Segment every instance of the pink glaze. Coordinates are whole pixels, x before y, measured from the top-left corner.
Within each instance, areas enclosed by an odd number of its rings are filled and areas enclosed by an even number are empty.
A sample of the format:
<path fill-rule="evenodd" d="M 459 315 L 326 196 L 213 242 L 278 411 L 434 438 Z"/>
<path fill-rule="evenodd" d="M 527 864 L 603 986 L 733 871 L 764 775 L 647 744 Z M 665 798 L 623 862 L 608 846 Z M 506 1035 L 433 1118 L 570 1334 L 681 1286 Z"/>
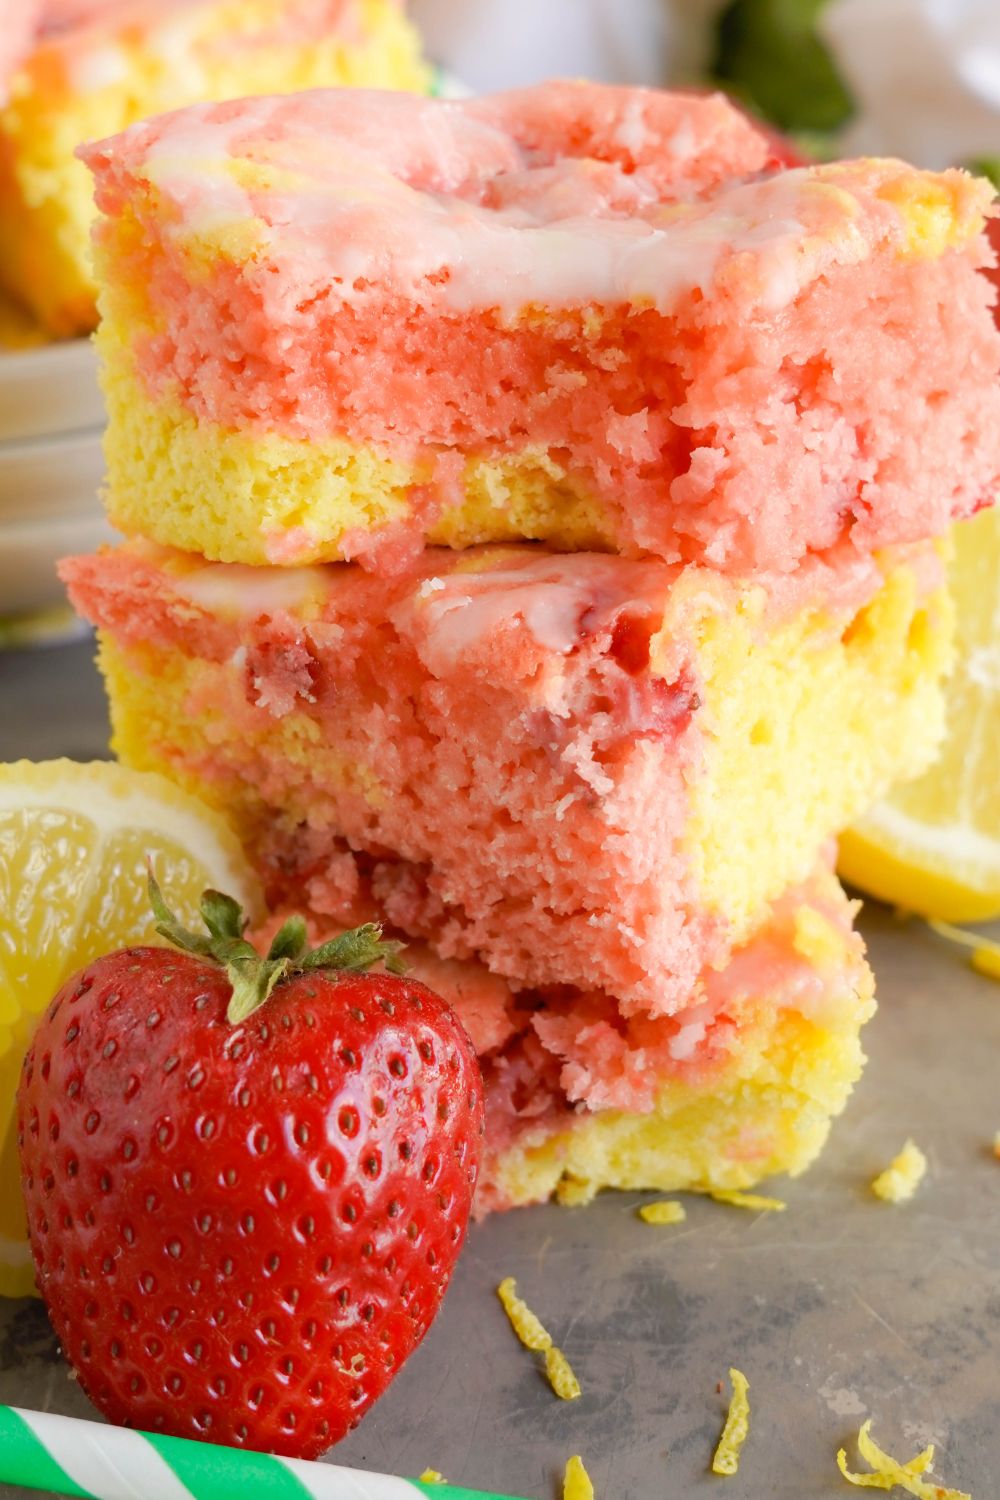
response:
<path fill-rule="evenodd" d="M 978 270 L 992 259 L 982 234 L 935 260 L 908 253 L 906 220 L 893 199 L 938 190 L 950 195 L 958 223 L 973 230 L 990 203 L 989 189 L 960 173 L 927 174 L 887 160 L 767 172 L 772 147 L 723 99 L 564 83 L 459 104 L 366 92 L 323 92 L 182 110 L 87 149 L 117 279 L 147 287 L 152 327 L 135 331 L 136 369 L 149 394 L 178 399 L 204 422 L 309 440 L 337 436 L 428 468 L 408 525 L 417 541 L 454 494 L 462 459 L 541 446 L 607 504 L 620 551 L 706 561 L 726 571 L 789 570 L 846 539 L 859 551 L 934 534 L 993 495 L 1000 475 L 1000 339 L 991 320 L 992 291 Z M 260 249 L 245 263 L 219 257 L 212 275 L 188 280 L 190 241 L 247 221 L 256 224 Z M 229 173 L 234 161 L 272 163 L 277 183 L 249 187 Z M 119 245 L 113 222 L 128 206 L 144 231 Z M 353 556 L 369 556 L 384 538 L 356 537 Z"/>
<path fill-rule="evenodd" d="M 388 581 L 348 565 L 288 571 L 226 567 L 137 544 L 64 565 L 76 607 L 142 661 L 147 647 L 197 662 L 183 718 L 208 727 L 201 745 L 152 728 L 151 753 L 230 800 L 252 795 L 247 834 L 276 904 L 301 894 L 319 916 L 346 923 L 369 913 L 373 901 L 402 931 L 432 939 L 442 958 L 482 957 L 492 969 L 528 987 L 563 983 L 615 994 L 626 1012 L 670 1013 L 686 1006 L 701 969 L 728 954 L 732 939 L 722 920 L 707 913 L 692 891 L 682 844 L 688 822 L 689 786 L 701 756 L 700 694 L 684 606 L 674 603 L 668 639 L 658 634 L 655 672 L 649 644 L 670 607 L 674 573 L 660 564 L 588 553 L 562 557 L 528 546 L 422 554 L 405 575 Z M 274 732 L 292 714 L 315 726 L 315 755 L 289 757 Z M 706 573 L 723 609 L 735 607 L 729 585 Z"/>
<path fill-rule="evenodd" d="M 611 1109 L 638 1114 L 650 1113 L 662 1088 L 671 1081 L 711 1090 L 761 1027 L 771 1024 L 775 1011 L 795 1010 L 815 1022 L 836 1024 L 835 1012 L 862 983 L 864 944 L 851 927 L 853 909 L 823 866 L 811 883 L 782 897 L 759 933 L 720 970 L 705 970 L 687 1007 L 673 1017 L 623 1016 L 616 1002 L 603 994 L 566 989 L 514 992 L 509 984 L 476 961 L 443 961 L 425 944 L 409 944 L 405 954 L 411 973 L 444 997 L 458 1013 L 479 1055 L 487 1087 L 487 1162 L 479 1197 L 479 1211 L 505 1207 L 494 1176 L 505 1152 L 519 1145 L 539 1145 L 552 1133 L 569 1128 L 583 1113 Z M 794 948 L 795 914 L 804 904 L 823 915 L 845 942 L 842 962 L 821 974 Z M 255 938 L 267 942 L 282 920 L 275 914 Z M 310 923 L 314 940 L 331 935 L 329 927 L 314 917 Z"/>

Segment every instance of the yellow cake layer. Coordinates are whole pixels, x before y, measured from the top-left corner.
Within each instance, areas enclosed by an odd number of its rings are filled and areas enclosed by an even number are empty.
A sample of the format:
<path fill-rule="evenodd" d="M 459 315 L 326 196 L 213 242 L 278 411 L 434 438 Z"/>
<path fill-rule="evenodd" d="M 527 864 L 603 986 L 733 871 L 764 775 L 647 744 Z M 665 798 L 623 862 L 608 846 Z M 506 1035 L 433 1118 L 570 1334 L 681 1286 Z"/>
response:
<path fill-rule="evenodd" d="M 942 681 L 952 659 L 953 610 L 946 587 L 924 596 L 916 554 L 914 567 L 883 556 L 884 586 L 860 613 L 839 615 L 814 607 L 795 614 L 774 631 L 765 624 L 766 597 L 762 589 L 747 590 L 736 613 L 706 608 L 704 580 L 685 575 L 671 594 L 672 611 L 683 612 L 689 592 L 699 613 L 698 667 L 704 687 L 704 769 L 694 789 L 685 846 L 701 904 L 727 918 L 741 939 L 754 928 L 762 905 L 775 899 L 787 885 L 806 878 L 819 844 L 847 825 L 882 793 L 878 789 L 909 780 L 930 765 L 945 733 Z"/>
<path fill-rule="evenodd" d="M 490 1185 L 500 1203 L 512 1206 L 542 1201 L 557 1191 L 568 1203 L 584 1203 L 602 1188 L 708 1192 L 746 1189 L 775 1174 L 799 1175 L 814 1161 L 827 1139 L 832 1120 L 841 1113 L 866 1061 L 859 1032 L 875 1011 L 873 979 L 866 965 L 856 962 L 840 996 L 832 996 L 821 1020 L 814 1021 L 795 1011 L 783 1009 L 748 1032 L 730 1067 L 707 1087 L 672 1081 L 662 1089 L 655 1111 L 645 1116 L 615 1110 L 577 1115 L 571 1128 L 549 1135 L 534 1145 L 529 1140 L 500 1152 L 489 1164 Z"/>
<path fill-rule="evenodd" d="M 79 144 L 112 135 L 144 117 L 200 101 L 346 85 L 426 90 L 430 78 L 415 31 L 393 0 L 357 0 L 358 26 L 318 41 L 259 42 L 289 9 L 288 0 L 217 0 L 144 27 L 123 26 L 117 38 L 85 54 L 84 45 L 71 68 L 59 43 L 42 44 L 12 81 L 9 101 L 0 116 L 0 283 L 29 306 L 54 337 L 88 332 L 95 324 L 95 292 L 90 267 L 90 231 L 95 215 L 91 174 L 73 155 Z"/>
<path fill-rule="evenodd" d="M 102 324 L 97 340 L 103 359 L 102 382 L 110 419 L 105 445 L 108 465 L 107 509 L 117 529 L 225 562 L 299 564 L 341 560 L 347 544 L 412 514 L 412 489 L 432 478 L 430 464 L 391 459 L 342 439 L 306 441 L 271 433 L 232 430 L 199 420 L 176 400 L 151 401 L 133 373 L 123 338 L 135 332 L 121 305 L 125 288 L 105 294 L 115 300 L 116 316 Z M 497 460 L 469 459 L 464 470 L 462 500 L 445 511 L 426 533 L 429 544 L 463 548 L 489 541 L 546 540 L 565 550 L 615 550 L 614 518 L 543 450 L 529 449 Z"/>
<path fill-rule="evenodd" d="M 693 905 L 719 917 L 735 943 L 755 930 L 772 900 L 810 874 L 819 848 L 894 783 L 919 773 L 932 759 L 943 732 L 941 680 L 949 660 L 952 616 L 947 594 L 939 589 L 924 597 L 917 573 L 937 556 L 929 545 L 887 569 L 884 585 L 863 610 L 833 614 L 820 605 L 798 611 L 776 626 L 767 624 L 765 590 L 756 586 L 737 591 L 705 570 L 687 570 L 672 586 L 661 632 L 652 640 L 651 668 L 672 680 L 671 649 L 679 641 L 692 650 L 699 697 L 700 762 L 688 778 L 686 823 L 679 831 Z M 396 793 L 381 781 L 379 763 L 347 762 L 306 705 L 295 704 L 278 718 L 263 712 L 241 718 L 237 732 L 227 706 L 243 699 L 239 670 L 226 660 L 209 661 L 170 646 L 118 642 L 104 631 L 100 657 L 110 696 L 114 748 L 123 761 L 138 768 L 166 770 L 229 814 L 253 847 L 259 847 L 275 818 L 290 830 L 302 822 L 330 826 L 332 793 L 363 797 L 373 811 L 375 842 L 379 841 L 377 816 Z M 285 782 L 279 811 L 262 798 L 250 766 L 280 765 Z M 209 756 L 218 762 L 204 784 L 192 770 Z"/>

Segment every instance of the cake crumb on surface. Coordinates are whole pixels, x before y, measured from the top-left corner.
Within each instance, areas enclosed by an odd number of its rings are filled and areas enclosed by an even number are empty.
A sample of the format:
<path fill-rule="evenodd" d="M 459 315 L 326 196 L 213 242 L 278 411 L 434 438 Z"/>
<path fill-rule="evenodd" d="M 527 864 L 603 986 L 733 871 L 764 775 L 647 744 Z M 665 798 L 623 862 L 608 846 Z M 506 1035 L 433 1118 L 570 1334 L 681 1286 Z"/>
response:
<path fill-rule="evenodd" d="M 597 1187 L 592 1181 L 565 1175 L 557 1185 L 556 1196 L 558 1203 L 562 1206 L 585 1206 L 592 1202 L 597 1193 Z"/>
<path fill-rule="evenodd" d="M 581 1388 L 564 1354 L 554 1344 L 550 1335 L 537 1317 L 517 1295 L 515 1278 L 509 1277 L 503 1280 L 497 1289 L 497 1293 L 515 1333 L 525 1347 L 545 1354 L 546 1375 L 555 1394 L 565 1401 L 580 1397 Z"/>
<path fill-rule="evenodd" d="M 729 1372 L 733 1389 L 725 1424 L 712 1461 L 712 1472 L 724 1476 L 731 1476 L 737 1473 L 741 1451 L 748 1435 L 750 1411 L 748 1396 L 749 1385 L 744 1373 L 732 1367 Z"/>
<path fill-rule="evenodd" d="M 750 1210 L 770 1212 L 780 1212 L 785 1210 L 787 1205 L 784 1201 L 774 1197 L 735 1190 L 719 1190 L 711 1192 L 710 1197 L 717 1202 Z"/>
<path fill-rule="evenodd" d="M 1000 1131 L 998 1131 L 994 1134 L 993 1143 L 993 1153 L 1000 1161 Z"/>
<path fill-rule="evenodd" d="M 861 1427 L 857 1441 L 860 1454 L 872 1468 L 871 1474 L 854 1473 L 848 1469 L 845 1449 L 839 1449 L 836 1461 L 843 1477 L 853 1486 L 889 1490 L 897 1487 L 920 1500 L 972 1500 L 968 1493 L 940 1485 L 923 1477 L 933 1463 L 935 1448 L 931 1444 L 907 1463 L 900 1463 L 882 1450 L 870 1435 L 871 1419 L 867 1419 Z"/>
<path fill-rule="evenodd" d="M 443 1484 L 446 1482 L 443 1475 L 435 1469 L 427 1468 L 419 1475 L 419 1482 L 425 1484 Z"/>
<path fill-rule="evenodd" d="M 574 1455 L 568 1461 L 566 1465 L 563 1488 L 563 1500 L 594 1500 L 594 1491 L 592 1483 L 579 1455 Z"/>
<path fill-rule="evenodd" d="M 656 1225 L 668 1225 L 684 1222 L 686 1218 L 686 1211 L 683 1205 L 675 1200 L 661 1200 L 641 1205 L 637 1211 L 638 1216 L 646 1223 Z"/>
<path fill-rule="evenodd" d="M 908 1139 L 903 1148 L 884 1171 L 873 1180 L 871 1187 L 874 1194 L 885 1202 L 899 1204 L 912 1198 L 925 1175 L 928 1167 L 927 1158 L 912 1140 Z"/>

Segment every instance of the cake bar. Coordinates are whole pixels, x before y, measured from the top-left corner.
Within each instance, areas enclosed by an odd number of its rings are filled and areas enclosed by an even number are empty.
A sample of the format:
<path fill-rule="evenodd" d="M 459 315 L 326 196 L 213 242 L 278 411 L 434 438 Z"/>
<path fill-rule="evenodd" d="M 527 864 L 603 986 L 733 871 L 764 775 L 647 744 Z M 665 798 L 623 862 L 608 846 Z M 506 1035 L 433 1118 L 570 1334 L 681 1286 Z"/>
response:
<path fill-rule="evenodd" d="M 803 561 L 845 545 L 860 553 L 933 535 L 995 495 L 1000 457 L 989 436 L 1000 424 L 1000 343 L 982 266 L 993 260 L 983 231 L 994 190 L 963 172 L 927 173 L 894 161 L 870 160 L 777 170 L 769 141 L 724 99 L 560 82 L 463 103 L 338 90 L 185 109 L 86 150 L 102 214 L 95 245 L 104 319 L 100 339 L 110 420 L 108 506 L 118 529 L 225 561 L 283 565 L 352 558 L 381 573 L 403 567 L 421 548 L 540 538 L 563 550 L 605 550 L 701 564 L 744 576 L 794 572 Z"/>
<path fill-rule="evenodd" d="M 593 554 L 562 555 L 526 543 L 464 552 L 428 550 L 403 574 L 384 580 L 351 563 L 278 570 L 219 564 L 136 542 L 63 566 L 75 607 L 100 628 L 117 754 L 126 764 L 165 772 L 228 813 L 262 875 L 272 906 L 304 901 L 317 916 L 348 925 L 377 911 L 404 934 L 428 939 L 441 957 L 478 958 L 517 988 L 563 985 L 614 995 L 624 1014 L 668 1015 L 685 1006 L 702 970 L 720 964 L 760 926 L 772 902 L 808 877 L 821 847 L 893 782 L 924 768 L 942 735 L 941 675 L 947 662 L 950 621 L 937 549 L 929 543 L 826 573 L 819 565 L 782 595 L 702 569 Z"/>

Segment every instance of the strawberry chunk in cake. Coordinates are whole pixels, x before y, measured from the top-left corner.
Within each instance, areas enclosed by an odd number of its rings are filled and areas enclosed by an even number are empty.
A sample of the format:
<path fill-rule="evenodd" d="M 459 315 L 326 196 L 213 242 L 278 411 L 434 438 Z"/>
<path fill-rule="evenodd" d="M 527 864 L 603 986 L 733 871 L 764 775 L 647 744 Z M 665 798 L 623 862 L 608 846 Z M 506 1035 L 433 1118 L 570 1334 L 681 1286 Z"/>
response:
<path fill-rule="evenodd" d="M 120 529 L 226 561 L 287 564 L 347 558 L 387 572 L 430 542 L 452 546 L 535 537 L 564 550 L 597 549 L 703 563 L 728 573 L 786 572 L 845 543 L 858 553 L 931 535 L 993 497 L 1000 469 L 993 433 L 1000 422 L 1000 338 L 992 322 L 985 225 L 993 189 L 961 172 L 930 173 L 880 159 L 779 170 L 768 140 L 722 98 L 562 83 L 464 102 L 338 91 L 200 107 L 152 121 L 86 151 L 103 215 L 95 247 L 103 297 L 111 515 Z"/>
<path fill-rule="evenodd" d="M 592 554 L 560 555 L 526 544 L 469 551 L 427 550 L 405 574 L 386 580 L 348 564 L 266 570 L 211 563 L 145 542 L 65 565 L 71 596 L 81 613 L 100 627 L 118 753 L 127 764 L 165 771 L 232 815 L 277 904 L 306 900 L 315 914 L 348 924 L 368 913 L 370 899 L 404 934 L 428 937 L 441 957 L 478 957 L 517 988 L 562 985 L 614 995 L 625 1014 L 673 1014 L 686 1005 L 702 970 L 721 963 L 760 926 L 772 902 L 809 875 L 820 847 L 893 782 L 924 767 L 939 741 L 949 620 L 938 555 L 930 543 L 826 571 L 818 564 L 783 589 L 733 584 L 710 570 Z"/>

